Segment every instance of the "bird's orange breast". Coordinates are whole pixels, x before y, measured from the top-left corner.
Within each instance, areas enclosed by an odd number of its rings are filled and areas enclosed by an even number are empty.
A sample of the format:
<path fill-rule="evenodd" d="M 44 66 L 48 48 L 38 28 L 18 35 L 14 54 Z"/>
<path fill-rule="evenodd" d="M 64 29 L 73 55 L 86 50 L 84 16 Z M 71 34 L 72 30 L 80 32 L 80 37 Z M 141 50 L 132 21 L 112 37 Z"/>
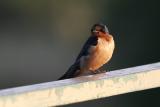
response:
<path fill-rule="evenodd" d="M 103 37 L 98 37 L 98 42 L 96 46 L 92 46 L 89 50 L 89 55 L 84 58 L 83 59 L 83 63 L 84 63 L 82 68 L 86 69 L 84 70 L 88 70 L 92 71 L 96 70 L 102 66 L 110 60 L 112 56 L 114 49 L 114 41 L 112 36 L 110 35 L 109 34 L 107 38 L 102 36 Z"/>

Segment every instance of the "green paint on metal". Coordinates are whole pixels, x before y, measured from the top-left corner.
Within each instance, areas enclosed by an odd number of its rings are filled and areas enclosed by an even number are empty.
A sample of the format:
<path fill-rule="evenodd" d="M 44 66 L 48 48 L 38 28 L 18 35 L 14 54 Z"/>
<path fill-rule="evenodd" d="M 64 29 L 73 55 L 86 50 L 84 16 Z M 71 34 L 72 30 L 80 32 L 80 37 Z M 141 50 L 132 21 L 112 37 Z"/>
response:
<path fill-rule="evenodd" d="M 138 79 L 136 74 L 131 74 L 133 75 L 127 75 L 123 77 L 123 81 L 125 82 L 132 81 L 136 81 Z"/>
<path fill-rule="evenodd" d="M 66 87 L 59 87 L 55 89 L 55 93 L 58 97 L 60 99 L 63 94 L 64 88 Z"/>
<path fill-rule="evenodd" d="M 132 75 L 127 75 L 123 76 L 123 81 L 125 82 L 132 81 L 136 81 L 137 79 L 137 75 L 135 74 L 130 74 Z M 122 77 L 115 77 L 111 79 L 114 83 L 118 83 L 121 78 Z"/>
<path fill-rule="evenodd" d="M 114 83 L 118 83 L 120 78 L 119 77 L 115 77 L 111 79 L 113 82 Z"/>
<path fill-rule="evenodd" d="M 17 99 L 17 97 L 20 95 L 16 94 L 14 95 L 6 96 L 2 96 L 0 97 L 0 101 L 1 101 L 5 102 L 10 101 L 14 103 Z"/>
<path fill-rule="evenodd" d="M 82 83 L 81 83 L 74 85 L 70 85 L 70 87 L 77 89 L 78 89 L 82 88 L 84 84 Z"/>
<path fill-rule="evenodd" d="M 104 80 L 97 80 L 99 81 L 95 81 L 96 87 L 102 87 L 104 84 Z"/>

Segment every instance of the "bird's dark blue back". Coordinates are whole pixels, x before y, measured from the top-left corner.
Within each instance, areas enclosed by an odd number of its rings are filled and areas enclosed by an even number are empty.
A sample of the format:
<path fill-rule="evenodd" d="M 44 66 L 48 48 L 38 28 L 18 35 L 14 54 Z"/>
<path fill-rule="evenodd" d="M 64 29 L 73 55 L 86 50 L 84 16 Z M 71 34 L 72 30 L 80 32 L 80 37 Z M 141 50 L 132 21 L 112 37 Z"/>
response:
<path fill-rule="evenodd" d="M 76 60 L 76 61 L 81 60 L 79 59 L 83 56 L 87 56 L 88 54 L 89 49 L 92 45 L 93 46 L 97 45 L 98 41 L 98 37 L 96 36 L 90 36 L 83 46 L 82 49 L 79 54 Z"/>

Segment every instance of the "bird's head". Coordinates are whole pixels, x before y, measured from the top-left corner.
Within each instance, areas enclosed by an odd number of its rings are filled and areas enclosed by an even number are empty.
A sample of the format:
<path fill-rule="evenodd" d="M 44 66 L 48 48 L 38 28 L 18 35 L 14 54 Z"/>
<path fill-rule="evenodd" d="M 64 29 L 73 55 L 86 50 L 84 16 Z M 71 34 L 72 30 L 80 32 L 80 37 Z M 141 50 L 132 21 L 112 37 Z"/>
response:
<path fill-rule="evenodd" d="M 96 23 L 98 24 L 94 24 L 91 30 L 91 33 L 94 35 L 107 34 L 109 34 L 108 28 L 106 27 L 107 26 L 101 23 Z"/>

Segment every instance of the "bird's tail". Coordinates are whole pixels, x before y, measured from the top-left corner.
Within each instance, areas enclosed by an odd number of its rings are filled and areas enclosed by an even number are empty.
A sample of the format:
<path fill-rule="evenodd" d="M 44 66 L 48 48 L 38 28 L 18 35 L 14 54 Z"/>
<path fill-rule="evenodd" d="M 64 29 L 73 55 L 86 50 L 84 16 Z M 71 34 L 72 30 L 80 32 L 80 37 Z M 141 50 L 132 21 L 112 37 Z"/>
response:
<path fill-rule="evenodd" d="M 79 70 L 80 69 L 79 64 L 80 63 L 76 63 L 72 65 L 65 74 L 58 79 L 59 80 L 73 78 L 74 77 L 78 69 Z"/>

